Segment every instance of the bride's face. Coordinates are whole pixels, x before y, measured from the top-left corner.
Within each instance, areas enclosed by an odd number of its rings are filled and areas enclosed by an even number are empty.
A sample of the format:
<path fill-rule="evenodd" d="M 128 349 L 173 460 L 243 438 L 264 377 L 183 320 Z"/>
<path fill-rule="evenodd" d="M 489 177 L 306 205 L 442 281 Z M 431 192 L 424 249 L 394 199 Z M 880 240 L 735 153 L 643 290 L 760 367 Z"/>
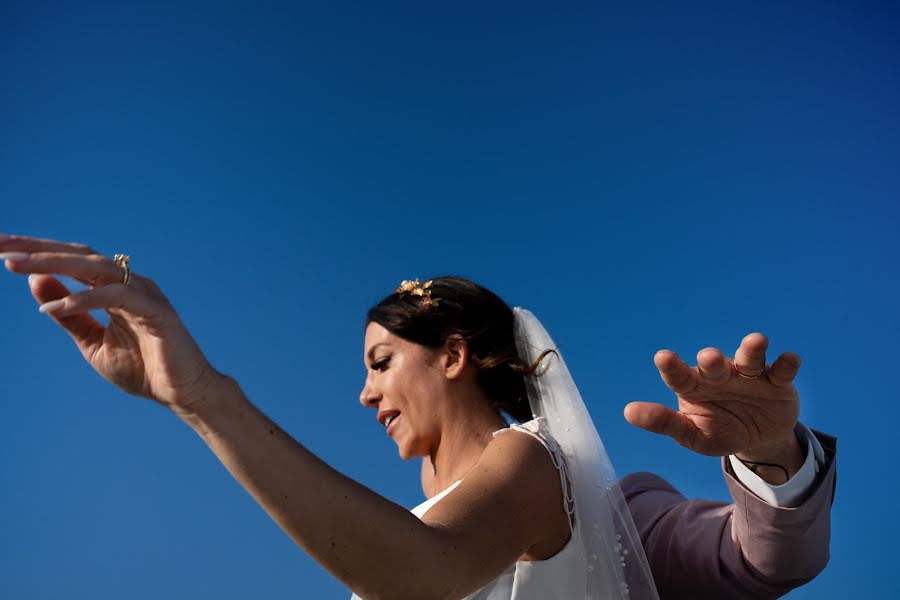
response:
<path fill-rule="evenodd" d="M 429 454 L 440 438 L 440 403 L 446 395 L 447 381 L 441 366 L 440 353 L 396 336 L 379 324 L 373 322 L 368 325 L 365 336 L 364 359 L 367 371 L 367 378 L 359 400 L 364 406 L 377 409 L 377 417 L 380 424 L 397 445 L 399 454 L 404 460 Z"/>

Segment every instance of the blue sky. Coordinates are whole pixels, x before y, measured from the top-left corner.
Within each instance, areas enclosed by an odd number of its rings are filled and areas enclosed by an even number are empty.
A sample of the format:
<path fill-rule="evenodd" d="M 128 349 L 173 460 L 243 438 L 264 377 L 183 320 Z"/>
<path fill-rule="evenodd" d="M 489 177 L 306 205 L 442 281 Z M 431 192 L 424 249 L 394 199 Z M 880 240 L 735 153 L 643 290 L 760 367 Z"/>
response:
<path fill-rule="evenodd" d="M 470 277 L 540 316 L 566 356 L 619 474 L 652 469 L 691 497 L 728 498 L 717 462 L 626 424 L 621 409 L 632 400 L 673 401 L 651 363 L 656 349 L 673 348 L 689 361 L 706 345 L 732 353 L 747 332 L 762 331 L 771 338 L 771 355 L 794 349 L 804 360 L 798 382 L 804 423 L 840 438 L 839 472 L 830 565 L 790 599 L 884 596 L 898 527 L 881 515 L 897 493 L 888 470 L 897 421 L 896 362 L 900 196 L 900 18 L 890 3 L 630 3 L 379 3 L 9 2 L 0 3 L 0 231 L 87 243 L 103 253 L 129 252 L 134 269 L 159 283 L 218 370 L 234 376 L 254 403 L 329 464 L 406 507 L 421 502 L 417 463 L 403 463 L 371 412 L 360 407 L 364 311 L 403 279 L 454 273 Z M 3 434 L 0 438 L 0 596 L 11 598 L 345 598 L 345 588 L 301 552 L 238 485 L 188 427 L 154 403 L 122 394 L 90 370 L 63 331 L 38 311 L 22 276 L 0 271 Z"/>

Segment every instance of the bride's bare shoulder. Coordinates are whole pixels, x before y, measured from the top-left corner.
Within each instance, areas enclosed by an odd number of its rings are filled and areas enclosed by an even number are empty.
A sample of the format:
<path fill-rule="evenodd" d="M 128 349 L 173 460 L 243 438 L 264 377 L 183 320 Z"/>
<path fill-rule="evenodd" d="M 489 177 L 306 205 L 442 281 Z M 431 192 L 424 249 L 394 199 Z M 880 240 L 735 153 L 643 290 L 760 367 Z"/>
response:
<path fill-rule="evenodd" d="M 519 483 L 522 493 L 532 494 L 562 507 L 562 492 L 560 474 L 557 465 L 557 461 L 552 454 L 551 445 L 541 440 L 540 428 L 535 425 L 521 428 L 510 428 L 497 433 L 487 447 L 477 467 L 483 466 L 503 480 L 508 478 Z"/>

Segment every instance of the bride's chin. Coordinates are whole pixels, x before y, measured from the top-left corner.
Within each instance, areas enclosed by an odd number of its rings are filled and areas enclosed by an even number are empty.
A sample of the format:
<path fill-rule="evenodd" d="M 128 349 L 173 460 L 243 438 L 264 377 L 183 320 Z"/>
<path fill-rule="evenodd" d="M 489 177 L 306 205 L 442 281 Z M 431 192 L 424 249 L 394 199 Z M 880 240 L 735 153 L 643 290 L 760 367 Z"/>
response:
<path fill-rule="evenodd" d="M 400 442 L 397 445 L 398 454 L 402 460 L 406 461 L 423 456 L 424 454 L 415 450 L 415 448 L 407 444 Z"/>
<path fill-rule="evenodd" d="M 398 453 L 401 459 L 405 461 L 411 460 L 417 456 L 415 453 L 408 451 L 410 450 L 402 445 L 398 444 Z"/>

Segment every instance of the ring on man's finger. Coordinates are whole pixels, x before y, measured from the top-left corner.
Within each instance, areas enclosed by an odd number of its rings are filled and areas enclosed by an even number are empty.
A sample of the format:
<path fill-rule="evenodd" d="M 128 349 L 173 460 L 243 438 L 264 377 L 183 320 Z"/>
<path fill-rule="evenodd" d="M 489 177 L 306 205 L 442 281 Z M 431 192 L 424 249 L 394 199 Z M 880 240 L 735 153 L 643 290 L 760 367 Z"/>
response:
<path fill-rule="evenodd" d="M 748 375 L 743 373 L 738 369 L 737 365 L 733 363 L 733 367 L 736 373 L 741 377 L 747 379 L 755 379 L 761 376 L 765 371 L 765 367 L 758 372 L 754 375 Z"/>

